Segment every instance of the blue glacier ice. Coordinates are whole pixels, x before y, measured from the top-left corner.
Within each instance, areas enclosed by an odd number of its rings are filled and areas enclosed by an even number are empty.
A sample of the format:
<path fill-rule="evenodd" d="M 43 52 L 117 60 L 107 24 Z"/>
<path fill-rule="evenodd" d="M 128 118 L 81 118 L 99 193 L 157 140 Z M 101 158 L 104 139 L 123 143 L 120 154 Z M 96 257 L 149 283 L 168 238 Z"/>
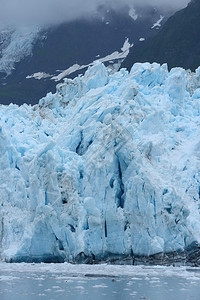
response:
<path fill-rule="evenodd" d="M 74 79 L 64 79 L 63 83 L 58 85 L 56 94 L 49 93 L 34 106 L 0 105 L 0 258 L 7 261 L 62 261 L 77 262 L 111 260 L 116 258 L 137 257 L 148 257 L 178 253 L 186 258 L 190 255 L 198 254 L 200 241 L 200 67 L 195 74 L 176 67 L 169 72 L 166 64 L 162 65 L 155 63 L 135 64 L 129 72 L 124 69 L 114 73 L 97 61 L 85 74 Z"/>

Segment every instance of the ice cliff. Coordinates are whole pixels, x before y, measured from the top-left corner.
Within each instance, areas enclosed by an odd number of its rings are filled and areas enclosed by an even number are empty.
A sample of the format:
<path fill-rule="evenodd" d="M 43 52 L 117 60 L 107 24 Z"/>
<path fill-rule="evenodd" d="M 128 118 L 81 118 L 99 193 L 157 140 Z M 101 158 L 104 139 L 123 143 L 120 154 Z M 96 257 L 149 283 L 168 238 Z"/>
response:
<path fill-rule="evenodd" d="M 49 94 L 33 107 L 25 104 L 19 107 L 16 105 L 0 106 L 0 250 L 1 258 L 10 261 L 56 261 L 89 262 L 103 260 L 128 259 L 145 260 L 153 258 L 166 259 L 181 257 L 185 261 L 199 262 L 200 224 L 200 67 L 194 74 L 177 67 L 168 72 L 167 65 L 149 64 L 135 64 L 129 73 L 124 69 L 112 74 L 101 62 L 88 69 L 84 76 L 79 76 L 73 80 L 65 79 L 64 83 L 58 85 L 56 94 Z"/>

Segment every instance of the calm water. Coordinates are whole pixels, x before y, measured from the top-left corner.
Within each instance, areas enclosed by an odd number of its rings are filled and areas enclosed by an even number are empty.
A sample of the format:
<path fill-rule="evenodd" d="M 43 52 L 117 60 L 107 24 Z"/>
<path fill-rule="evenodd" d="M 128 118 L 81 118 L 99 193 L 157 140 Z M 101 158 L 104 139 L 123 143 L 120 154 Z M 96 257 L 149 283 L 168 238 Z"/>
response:
<path fill-rule="evenodd" d="M 125 276 L 121 266 L 122 274 L 114 267 L 110 269 L 106 267 L 103 275 L 103 266 L 100 270 L 96 267 L 84 270 L 84 266 L 78 273 L 78 269 L 74 270 L 70 270 L 70 266 L 67 266 L 66 272 L 62 267 L 59 271 L 59 265 L 55 268 L 47 267 L 46 269 L 35 266 L 31 267 L 27 270 L 27 267 L 23 265 L 17 265 L 6 268 L 0 264 L 0 300 L 34 300 L 39 299 L 58 300 L 98 300 L 102 299 L 106 300 L 114 299 L 118 300 L 135 299 L 170 300 L 176 299 L 181 299 L 185 300 L 189 299 L 200 300 L 200 270 L 189 270 L 178 268 L 174 271 L 169 269 L 163 268 L 155 269 L 145 268 L 140 272 L 132 267 L 132 273 L 128 272 Z"/>

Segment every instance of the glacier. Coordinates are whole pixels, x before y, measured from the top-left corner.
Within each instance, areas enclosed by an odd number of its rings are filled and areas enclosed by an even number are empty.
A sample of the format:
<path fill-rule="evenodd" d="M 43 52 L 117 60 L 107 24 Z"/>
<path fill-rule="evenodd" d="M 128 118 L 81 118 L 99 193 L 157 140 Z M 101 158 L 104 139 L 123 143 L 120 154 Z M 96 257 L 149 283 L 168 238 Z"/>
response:
<path fill-rule="evenodd" d="M 200 265 L 200 67 L 193 73 L 177 67 L 169 71 L 166 64 L 135 63 L 130 72 L 123 69 L 114 73 L 99 62 L 95 62 L 94 66 L 89 67 L 84 76 L 80 75 L 74 79 L 66 79 L 58 86 L 55 94 L 49 93 L 34 106 L 25 104 L 21 106 L 12 104 L 0 107 L 0 258 L 8 262 L 65 262 L 88 263 L 106 261 L 122 263 L 179 261 Z"/>
<path fill-rule="evenodd" d="M 10 75 L 15 68 L 15 64 L 23 59 L 28 56 L 32 54 L 32 50 L 35 43 L 40 39 L 44 39 L 44 35 L 40 37 L 42 31 L 42 27 L 33 25 L 31 26 L 21 26 L 17 27 L 13 26 L 6 26 L 0 29 L 0 73 L 5 73 L 6 76 Z"/>

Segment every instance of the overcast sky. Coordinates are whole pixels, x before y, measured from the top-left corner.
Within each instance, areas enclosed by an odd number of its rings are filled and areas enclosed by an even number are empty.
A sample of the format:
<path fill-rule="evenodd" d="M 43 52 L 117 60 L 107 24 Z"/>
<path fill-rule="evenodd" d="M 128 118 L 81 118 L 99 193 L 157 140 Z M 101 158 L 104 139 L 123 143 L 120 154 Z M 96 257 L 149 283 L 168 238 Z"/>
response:
<path fill-rule="evenodd" d="M 124 5 L 134 6 L 134 4 L 144 5 L 151 4 L 154 6 L 162 5 L 166 6 L 166 3 L 173 8 L 177 9 L 177 10 L 184 7 L 188 4 L 189 0 L 122 0 L 0 0 L 0 25 L 5 24 L 9 25 L 14 24 L 39 23 L 43 23 L 43 24 L 59 22 L 68 21 L 82 17 L 87 17 L 94 16 L 96 12 L 99 5 L 104 4 L 111 7 L 115 9 L 121 9 Z"/>

